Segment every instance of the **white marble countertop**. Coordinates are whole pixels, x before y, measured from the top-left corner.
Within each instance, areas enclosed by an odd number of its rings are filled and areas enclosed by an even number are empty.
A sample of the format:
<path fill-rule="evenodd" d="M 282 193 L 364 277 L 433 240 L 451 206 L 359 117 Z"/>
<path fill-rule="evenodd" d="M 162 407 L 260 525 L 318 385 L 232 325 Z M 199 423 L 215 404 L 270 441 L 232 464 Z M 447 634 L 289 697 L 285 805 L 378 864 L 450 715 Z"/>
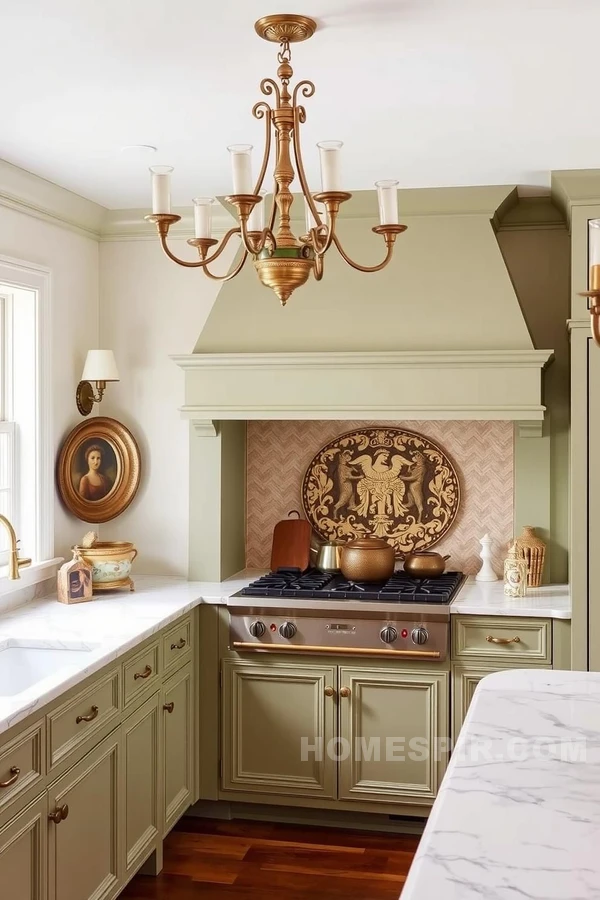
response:
<path fill-rule="evenodd" d="M 59 696 L 65 691 L 100 669 L 202 602 L 209 603 L 224 603 L 231 594 L 250 582 L 255 575 L 249 571 L 221 583 L 195 582 L 160 576 L 143 576 L 136 578 L 136 592 L 119 592 L 95 596 L 91 602 L 68 605 L 57 602 L 54 595 L 30 602 L 0 615 L 0 649 L 10 646 L 80 649 L 91 649 L 83 662 L 79 661 L 38 682 L 31 688 L 13 696 L 3 696 L 0 684 L 0 733 Z"/>
<path fill-rule="evenodd" d="M 503 592 L 503 581 L 487 583 L 475 581 L 474 577 L 470 577 L 451 605 L 450 612 L 454 614 L 469 615 L 488 615 L 538 617 L 571 619 L 571 601 L 569 585 L 547 585 L 537 588 L 529 588 L 524 598 L 513 598 L 505 596 Z"/>
<path fill-rule="evenodd" d="M 478 686 L 405 885 L 401 900 L 555 900 L 598 900 L 600 896 L 600 673 L 535 670 L 511 670 L 487 676 Z"/>

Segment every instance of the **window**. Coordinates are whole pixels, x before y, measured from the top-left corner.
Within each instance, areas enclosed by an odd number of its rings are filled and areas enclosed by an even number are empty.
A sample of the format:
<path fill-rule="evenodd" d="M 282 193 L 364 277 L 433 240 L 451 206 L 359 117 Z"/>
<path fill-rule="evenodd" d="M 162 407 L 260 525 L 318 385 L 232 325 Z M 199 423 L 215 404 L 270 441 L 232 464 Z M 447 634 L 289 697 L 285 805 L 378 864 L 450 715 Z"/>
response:
<path fill-rule="evenodd" d="M 50 379 L 47 371 L 49 334 L 49 274 L 39 267 L 0 257 L 0 512 L 8 517 L 13 524 L 20 542 L 20 553 L 38 562 L 53 557 L 53 500 L 52 449 L 49 432 L 50 416 Z M 0 566 L 7 564 L 8 538 L 3 528 L 0 532 Z"/>

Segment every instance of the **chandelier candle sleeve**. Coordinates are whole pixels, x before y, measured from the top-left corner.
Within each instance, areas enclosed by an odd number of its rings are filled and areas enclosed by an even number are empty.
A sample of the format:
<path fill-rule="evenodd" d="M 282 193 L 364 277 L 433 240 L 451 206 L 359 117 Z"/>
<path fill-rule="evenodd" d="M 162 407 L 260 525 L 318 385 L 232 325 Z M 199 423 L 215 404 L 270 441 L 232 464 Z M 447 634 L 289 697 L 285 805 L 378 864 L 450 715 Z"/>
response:
<path fill-rule="evenodd" d="M 194 206 L 194 229 L 196 238 L 211 238 L 212 224 L 212 198 L 194 198 L 193 202 Z"/>
<path fill-rule="evenodd" d="M 398 224 L 398 181 L 394 180 L 383 180 L 375 183 L 377 190 L 379 207 L 380 225 Z"/>
<path fill-rule="evenodd" d="M 344 143 L 340 141 L 324 141 L 317 144 L 319 149 L 320 157 L 321 183 L 323 192 L 342 191 L 341 180 L 341 149 Z"/>
<path fill-rule="evenodd" d="M 265 201 L 266 191 L 260 191 L 260 196 L 263 198 L 261 202 L 257 203 L 253 208 L 248 220 L 248 232 L 261 232 L 265 226 Z"/>
<path fill-rule="evenodd" d="M 237 145 L 231 145 L 227 148 L 231 154 L 231 158 L 233 182 L 233 194 L 236 195 L 253 193 L 251 158 L 252 145 L 246 144 L 241 144 Z"/>
<path fill-rule="evenodd" d="M 173 167 L 167 166 L 155 166 L 150 168 L 152 179 L 152 210 L 153 214 L 169 214 L 171 210 L 170 185 L 170 180 Z"/>
<path fill-rule="evenodd" d="M 589 224 L 589 290 L 592 291 L 600 290 L 600 219 L 590 219 Z"/>

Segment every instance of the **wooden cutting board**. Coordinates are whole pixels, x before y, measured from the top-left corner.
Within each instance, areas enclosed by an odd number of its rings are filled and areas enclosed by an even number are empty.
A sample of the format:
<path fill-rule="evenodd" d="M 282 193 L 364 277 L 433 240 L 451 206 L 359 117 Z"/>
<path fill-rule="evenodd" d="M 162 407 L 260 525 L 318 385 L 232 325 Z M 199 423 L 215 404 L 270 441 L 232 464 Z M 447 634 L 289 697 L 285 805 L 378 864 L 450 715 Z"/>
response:
<path fill-rule="evenodd" d="M 275 527 L 273 533 L 271 560 L 271 571 L 276 571 L 280 568 L 297 568 L 303 571 L 308 568 L 310 556 L 310 545 L 312 529 L 310 523 L 305 519 L 301 519 L 299 511 L 293 510 L 288 515 L 288 519 L 278 522 Z M 290 518 L 294 514 L 298 518 Z"/>

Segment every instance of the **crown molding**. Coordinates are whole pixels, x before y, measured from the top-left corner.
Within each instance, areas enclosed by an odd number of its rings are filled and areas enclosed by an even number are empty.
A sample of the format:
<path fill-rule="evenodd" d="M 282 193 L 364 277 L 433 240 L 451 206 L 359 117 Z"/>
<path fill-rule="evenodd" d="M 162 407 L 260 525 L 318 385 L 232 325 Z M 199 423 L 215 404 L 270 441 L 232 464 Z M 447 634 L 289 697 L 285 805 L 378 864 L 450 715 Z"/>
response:
<path fill-rule="evenodd" d="M 0 207 L 11 209 L 84 235 L 99 241 L 108 210 L 96 203 L 5 161 L 0 159 Z"/>

